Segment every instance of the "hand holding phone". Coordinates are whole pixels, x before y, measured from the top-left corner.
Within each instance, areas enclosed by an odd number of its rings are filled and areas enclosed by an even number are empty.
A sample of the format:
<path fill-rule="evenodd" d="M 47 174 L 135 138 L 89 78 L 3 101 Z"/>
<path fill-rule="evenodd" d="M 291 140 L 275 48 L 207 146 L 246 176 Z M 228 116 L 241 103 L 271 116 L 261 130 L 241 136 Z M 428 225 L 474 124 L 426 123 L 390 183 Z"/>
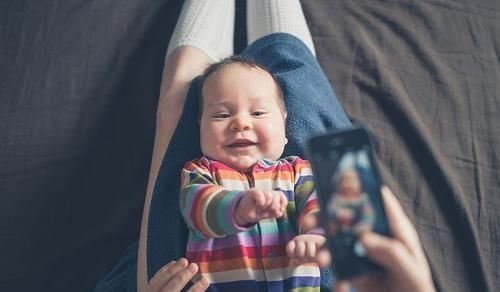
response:
<path fill-rule="evenodd" d="M 370 138 L 367 130 L 359 126 L 334 131 L 313 137 L 308 142 L 309 159 L 312 165 L 321 208 L 321 216 L 328 240 L 329 251 L 335 256 L 333 265 L 338 279 L 344 279 L 382 271 L 380 267 L 368 259 L 359 238 L 362 232 L 370 230 L 386 236 L 391 236 L 380 193 L 380 178 L 374 158 Z"/>
<path fill-rule="evenodd" d="M 430 269 L 415 228 L 404 212 L 403 209 L 394 195 L 387 187 L 382 187 L 381 191 L 389 225 L 393 234 L 393 238 L 379 235 L 373 232 L 366 232 L 361 235 L 361 240 L 369 258 L 373 260 L 385 268 L 386 273 L 377 275 L 374 277 L 357 278 L 353 280 L 336 281 L 335 286 L 335 292 L 350 292 L 353 288 L 358 292 L 370 291 L 371 292 L 397 292 L 402 291 L 427 292 L 431 292 L 435 291 Z M 321 266 L 329 265 L 331 258 L 328 252 L 323 251 L 318 259 Z"/>

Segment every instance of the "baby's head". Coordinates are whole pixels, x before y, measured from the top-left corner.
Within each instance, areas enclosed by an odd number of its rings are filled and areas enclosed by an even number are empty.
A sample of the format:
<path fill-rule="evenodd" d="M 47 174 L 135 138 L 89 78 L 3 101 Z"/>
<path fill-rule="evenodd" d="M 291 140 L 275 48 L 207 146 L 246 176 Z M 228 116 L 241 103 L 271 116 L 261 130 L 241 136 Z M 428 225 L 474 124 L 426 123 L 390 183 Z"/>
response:
<path fill-rule="evenodd" d="M 203 74 L 200 85 L 200 132 L 201 148 L 204 155 L 242 171 L 247 170 L 260 159 L 278 159 L 281 155 L 287 142 L 285 131 L 286 112 L 282 90 L 274 77 L 264 68 L 250 60 L 240 57 L 231 57 L 218 63 L 211 65 Z"/>
<path fill-rule="evenodd" d="M 336 186 L 338 193 L 344 196 L 353 198 L 361 195 L 361 182 L 358 174 L 355 169 L 347 169 L 342 171 L 336 180 Z"/>

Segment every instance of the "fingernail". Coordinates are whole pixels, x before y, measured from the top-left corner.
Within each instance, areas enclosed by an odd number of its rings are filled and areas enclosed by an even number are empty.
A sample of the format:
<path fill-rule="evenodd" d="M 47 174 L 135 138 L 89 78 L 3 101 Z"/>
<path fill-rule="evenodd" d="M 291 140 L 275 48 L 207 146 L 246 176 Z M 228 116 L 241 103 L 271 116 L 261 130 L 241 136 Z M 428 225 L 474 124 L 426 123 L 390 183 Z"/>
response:
<path fill-rule="evenodd" d="M 191 263 L 188 267 L 188 269 L 191 273 L 195 273 L 197 269 L 196 268 L 196 264 Z"/>

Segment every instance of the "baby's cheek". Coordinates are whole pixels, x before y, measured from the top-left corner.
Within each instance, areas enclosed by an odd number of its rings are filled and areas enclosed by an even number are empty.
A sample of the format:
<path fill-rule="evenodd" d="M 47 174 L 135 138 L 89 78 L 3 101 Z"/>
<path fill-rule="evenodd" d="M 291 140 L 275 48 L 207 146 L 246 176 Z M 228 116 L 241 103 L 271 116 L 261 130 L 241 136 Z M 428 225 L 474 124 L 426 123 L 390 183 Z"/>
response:
<path fill-rule="evenodd" d="M 275 159 L 279 158 L 287 141 L 285 135 L 285 128 L 279 124 L 281 122 L 277 121 L 276 122 L 268 124 L 264 133 L 263 134 L 268 142 L 268 150 L 273 152 L 276 156 Z"/>

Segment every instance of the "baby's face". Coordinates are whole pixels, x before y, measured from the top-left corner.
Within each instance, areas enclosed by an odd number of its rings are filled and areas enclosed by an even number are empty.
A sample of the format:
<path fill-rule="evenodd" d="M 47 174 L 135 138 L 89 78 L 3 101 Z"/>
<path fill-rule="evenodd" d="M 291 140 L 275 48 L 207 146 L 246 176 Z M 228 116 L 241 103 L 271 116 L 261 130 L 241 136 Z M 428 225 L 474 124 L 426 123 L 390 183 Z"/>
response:
<path fill-rule="evenodd" d="M 348 196 L 353 197 L 361 195 L 361 183 L 358 175 L 356 171 L 352 170 L 348 170 L 343 173 L 339 183 L 339 188 L 343 194 Z"/>
<path fill-rule="evenodd" d="M 202 90 L 203 96 L 203 103 L 200 127 L 201 148 L 204 155 L 221 162 L 241 171 L 247 170 L 260 159 L 278 159 L 281 155 L 287 142 L 285 134 L 285 121 L 286 115 L 280 104 L 280 99 L 275 82 L 269 74 L 261 69 L 239 64 L 231 64 L 207 78 L 204 83 Z"/>

